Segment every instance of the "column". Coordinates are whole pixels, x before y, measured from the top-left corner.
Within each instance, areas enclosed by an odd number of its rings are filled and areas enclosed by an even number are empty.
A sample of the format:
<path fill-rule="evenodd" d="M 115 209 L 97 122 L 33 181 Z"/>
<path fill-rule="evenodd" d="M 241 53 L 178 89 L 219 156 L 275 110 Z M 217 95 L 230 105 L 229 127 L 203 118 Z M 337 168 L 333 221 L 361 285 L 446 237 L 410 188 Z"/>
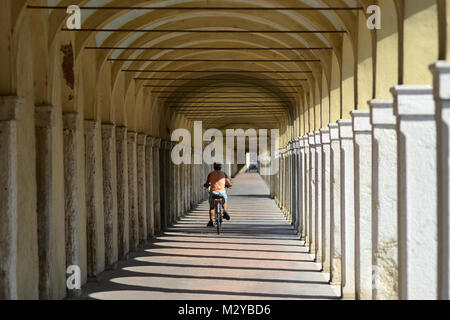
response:
<path fill-rule="evenodd" d="M 315 137 L 314 133 L 308 133 L 309 145 L 309 200 L 309 231 L 310 247 L 310 251 L 315 257 L 317 260 L 316 233 L 316 152 Z"/>
<path fill-rule="evenodd" d="M 322 154 L 321 135 L 320 131 L 315 131 L 314 135 L 315 139 L 316 164 L 315 171 L 316 178 L 315 179 L 316 183 L 315 188 L 315 226 L 316 230 L 315 231 L 316 239 L 315 237 L 316 247 L 316 260 L 319 264 L 323 262 L 323 237 L 322 204 L 322 191 L 323 186 L 322 169 Z"/>
<path fill-rule="evenodd" d="M 113 124 L 104 123 L 102 126 L 102 148 L 103 170 L 103 196 L 105 239 L 105 265 L 108 270 L 116 268 L 118 258 L 117 245 L 118 240 L 117 236 L 118 232 L 117 203 L 117 185 L 116 181 L 115 150 L 115 125 Z"/>
<path fill-rule="evenodd" d="M 355 243 L 356 265 L 356 284 L 356 298 L 363 300 L 372 300 L 372 274 L 373 270 L 372 251 L 372 130 L 369 111 L 352 111 L 354 140 L 355 196 L 355 228 L 356 236 Z"/>
<path fill-rule="evenodd" d="M 80 213 L 79 202 L 80 200 L 78 186 L 79 180 L 78 146 L 79 148 L 78 137 L 80 126 L 80 117 L 78 113 L 67 113 L 63 115 L 63 136 L 64 174 L 65 228 L 65 237 L 66 267 L 73 265 L 79 266 L 83 270 L 81 262 L 80 238 L 83 233 L 80 229 L 80 221 L 79 217 Z M 82 292 L 78 291 L 69 292 L 69 296 L 77 296 Z"/>
<path fill-rule="evenodd" d="M 128 170 L 128 174 L 129 212 L 129 237 L 130 251 L 136 251 L 138 246 L 139 238 L 139 226 L 138 205 L 137 182 L 137 133 L 129 131 L 127 135 L 127 141 Z"/>
<path fill-rule="evenodd" d="M 119 259 L 124 260 L 128 260 L 129 248 L 129 226 L 128 181 L 128 156 L 127 127 L 116 127 L 116 150 L 117 188 L 117 201 L 118 223 L 118 251 Z"/>
<path fill-rule="evenodd" d="M 148 234 L 146 239 L 151 239 L 154 234 L 154 192 L 153 173 L 154 175 L 153 168 L 153 152 L 154 138 L 150 136 L 147 136 L 146 149 L 146 157 L 145 161 L 146 169 L 146 197 L 147 229 Z"/>
<path fill-rule="evenodd" d="M 177 217 L 181 217 L 182 215 L 182 201 L 181 197 L 182 193 L 181 186 L 181 165 L 177 165 L 176 167 L 175 165 L 175 183 L 177 187 L 176 192 L 176 197 L 175 201 L 176 205 L 176 211 Z"/>
<path fill-rule="evenodd" d="M 321 131 L 322 157 L 322 213 L 323 235 L 323 253 L 322 257 L 323 263 L 323 268 L 324 272 L 331 273 L 331 223 L 332 225 L 331 216 L 331 150 L 330 129 L 322 129 Z"/>
<path fill-rule="evenodd" d="M 394 108 L 397 119 L 398 144 L 399 192 L 398 196 L 399 206 L 399 255 L 400 259 L 399 282 L 400 299 L 414 300 L 418 299 L 433 300 L 437 299 L 438 285 L 438 260 L 437 177 L 437 139 L 434 94 L 431 86 L 403 86 L 393 87 L 392 92 L 394 96 Z"/>
<path fill-rule="evenodd" d="M 356 297 L 355 292 L 355 222 L 354 179 L 354 149 L 353 140 L 352 121 L 338 120 L 341 149 L 341 192 L 342 242 L 342 275 L 343 297 L 353 299 Z"/>
<path fill-rule="evenodd" d="M 294 226 L 297 231 L 301 236 L 301 225 L 300 227 L 301 220 L 300 216 L 301 208 L 301 203 L 300 199 L 301 193 L 300 176 L 301 176 L 299 155 L 300 151 L 300 143 L 298 138 L 294 142 L 294 154 L 293 158 L 294 180 L 294 191 L 293 189 L 294 197 L 294 219 L 295 221 Z"/>
<path fill-rule="evenodd" d="M 85 190 L 86 198 L 87 230 L 87 254 L 88 276 L 93 282 L 100 272 L 104 271 L 105 261 L 104 214 L 103 210 L 102 169 L 101 141 L 100 132 L 100 126 L 98 121 L 94 120 L 84 120 L 85 144 L 85 180 L 86 186 Z"/>
<path fill-rule="evenodd" d="M 329 124 L 331 149 L 330 152 L 330 177 L 331 181 L 330 200 L 330 212 L 331 228 L 330 232 L 331 238 L 330 237 L 331 255 L 331 284 L 340 285 L 342 280 L 342 242 L 341 209 L 341 154 L 339 132 L 339 128 L 337 124 Z"/>
<path fill-rule="evenodd" d="M 303 213 L 304 219 L 303 230 L 305 242 L 305 246 L 309 247 L 310 242 L 309 227 L 309 212 L 310 204 L 309 199 L 310 187 L 309 183 L 310 169 L 309 152 L 310 154 L 309 147 L 309 137 L 305 136 L 303 139 L 304 150 L 303 151 L 303 170 L 304 174 L 303 179 L 303 191 L 304 189 L 303 195 L 304 209 Z"/>
<path fill-rule="evenodd" d="M 431 67 L 434 76 L 434 95 L 436 103 L 437 136 L 438 154 L 438 208 L 439 216 L 438 220 L 439 230 L 439 243 L 441 244 L 439 248 L 439 274 L 440 278 L 438 279 L 439 287 L 439 299 L 447 300 L 450 299 L 450 274 L 449 270 L 450 262 L 450 250 L 449 245 L 450 241 L 449 206 L 449 196 L 450 192 L 449 183 L 450 148 L 449 144 L 450 104 L 450 92 L 449 88 L 450 76 L 450 63 L 447 61 L 439 61 Z"/>
<path fill-rule="evenodd" d="M 155 216 L 154 219 L 155 229 L 155 233 L 159 233 L 161 230 L 161 207 L 160 200 L 161 196 L 160 191 L 160 157 L 161 139 L 155 138 L 154 142 L 153 153 L 153 168 L 154 196 L 154 212 Z"/>
<path fill-rule="evenodd" d="M 51 281 L 52 265 L 52 253 L 53 245 L 52 241 L 54 236 L 53 224 L 54 220 L 53 203 L 53 135 L 52 131 L 56 121 L 55 118 L 56 108 L 52 106 L 38 106 L 35 110 L 36 154 L 37 168 L 36 166 L 37 196 L 38 238 L 39 266 L 39 299 L 51 299 L 52 295 L 52 285 Z"/>
<path fill-rule="evenodd" d="M 372 176 L 373 216 L 372 227 L 374 270 L 372 283 L 374 284 L 373 299 L 378 300 L 394 300 L 398 299 L 398 206 L 397 196 L 398 192 L 397 161 L 397 142 L 396 119 L 394 115 L 393 105 L 393 101 L 386 101 L 370 100 L 373 143 L 372 166 Z"/>
<path fill-rule="evenodd" d="M 171 200 L 170 207 L 170 224 L 172 224 L 176 221 L 177 217 L 176 204 L 176 189 L 178 185 L 176 183 L 176 166 L 171 160 L 169 164 L 170 168 L 170 172 L 171 176 L 170 181 L 170 196 Z M 173 144 L 172 146 L 172 147 L 176 144 Z"/>
<path fill-rule="evenodd" d="M 146 205 L 147 201 L 146 192 L 147 194 L 146 185 L 146 147 L 147 137 L 145 133 L 140 133 L 137 137 L 137 168 L 138 206 L 139 238 L 139 244 L 144 245 L 147 239 L 148 234 L 147 227 L 147 211 Z"/>
<path fill-rule="evenodd" d="M 0 173 L 0 185 L 4 187 L 0 195 L 0 300 L 14 300 L 18 299 L 17 292 L 17 274 L 16 270 L 17 264 L 17 227 L 18 213 L 17 194 L 18 190 L 17 181 L 17 127 L 16 123 L 20 118 L 20 113 L 23 100 L 20 98 L 12 96 L 0 96 Z"/>

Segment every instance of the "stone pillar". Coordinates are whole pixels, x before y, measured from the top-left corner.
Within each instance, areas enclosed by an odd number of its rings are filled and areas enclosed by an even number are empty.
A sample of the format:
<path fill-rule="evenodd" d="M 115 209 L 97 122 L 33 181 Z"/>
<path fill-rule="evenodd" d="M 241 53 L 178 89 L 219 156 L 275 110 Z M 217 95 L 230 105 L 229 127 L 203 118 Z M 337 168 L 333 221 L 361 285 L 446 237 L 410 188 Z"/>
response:
<path fill-rule="evenodd" d="M 170 199 L 171 197 L 170 206 L 170 224 L 172 224 L 176 221 L 178 214 L 177 216 L 176 201 L 177 201 L 176 196 L 176 189 L 178 185 L 176 183 L 176 166 L 171 160 L 169 164 L 170 168 L 170 173 L 171 177 L 170 182 Z M 173 148 L 174 143 L 171 147 Z"/>
<path fill-rule="evenodd" d="M 439 61 L 431 67 L 434 77 L 434 95 L 436 103 L 437 136 L 438 154 L 438 206 L 439 218 L 438 216 L 440 250 L 439 255 L 439 299 L 446 300 L 450 299 L 450 250 L 449 246 L 450 240 L 449 206 L 450 190 L 449 186 L 450 176 L 449 163 L 450 155 L 449 151 L 450 149 L 449 129 L 450 123 L 450 90 L 449 86 L 450 80 L 450 63 L 447 61 Z"/>
<path fill-rule="evenodd" d="M 140 245 L 144 245 L 146 241 L 148 236 L 147 225 L 147 210 L 146 205 L 147 201 L 146 192 L 147 194 L 146 183 L 146 147 L 147 137 L 145 133 L 140 133 L 137 137 L 137 169 L 138 205 L 139 241 Z"/>
<path fill-rule="evenodd" d="M 116 162 L 117 170 L 117 201 L 118 223 L 118 251 L 119 259 L 124 260 L 128 260 L 129 248 L 129 210 L 128 187 L 128 156 L 127 127 L 116 127 L 116 154 L 117 158 Z"/>
<path fill-rule="evenodd" d="M 300 217 L 301 209 L 301 178 L 300 155 L 300 143 L 298 138 L 294 143 L 294 151 L 293 166 L 295 174 L 294 183 L 294 212 L 295 222 L 294 226 L 297 231 L 301 236 L 301 215 Z"/>
<path fill-rule="evenodd" d="M 17 189 L 17 127 L 16 123 L 20 118 L 20 113 L 23 102 L 21 98 L 10 96 L 0 96 L 0 184 L 2 187 L 2 192 L 0 192 L 0 300 L 14 300 L 18 299 L 17 286 L 17 255 L 18 227 L 17 222 L 18 218 Z"/>
<path fill-rule="evenodd" d="M 310 251 L 315 257 L 317 260 L 316 233 L 316 152 L 315 137 L 314 133 L 308 133 L 309 145 L 309 172 L 310 170 L 309 177 L 309 231 L 310 247 Z"/>
<path fill-rule="evenodd" d="M 393 109 L 393 101 L 385 101 L 373 100 L 369 102 L 371 109 L 371 118 L 373 142 L 372 171 L 373 220 L 372 225 L 374 272 L 372 282 L 375 286 L 373 292 L 373 299 L 378 300 L 398 300 L 398 203 L 397 199 L 398 189 L 397 185 L 398 181 L 397 152 L 397 143 L 396 120 Z"/>
<path fill-rule="evenodd" d="M 303 170 L 304 174 L 303 179 L 303 203 L 304 201 L 303 212 L 303 230 L 305 245 L 309 248 L 310 241 L 309 228 L 309 217 L 310 205 L 309 196 L 310 190 L 309 179 L 310 175 L 309 146 L 309 137 L 305 136 L 303 139 L 304 150 L 303 151 Z"/>
<path fill-rule="evenodd" d="M 331 202 L 331 152 L 330 129 L 321 129 L 322 159 L 322 217 L 323 231 L 322 236 L 323 249 L 322 253 L 323 269 L 325 273 L 331 273 L 331 223 L 332 225 L 331 216 L 331 208 L 330 210 Z"/>
<path fill-rule="evenodd" d="M 54 236 L 53 225 L 53 158 L 53 128 L 56 122 L 55 118 L 56 108 L 52 106 L 38 106 L 35 110 L 35 119 L 37 172 L 36 174 L 37 188 L 38 245 L 39 259 L 39 298 L 49 300 L 52 296 L 52 285 L 51 281 L 52 265 L 52 249 L 53 245 L 52 241 Z"/>
<path fill-rule="evenodd" d="M 87 224 L 87 249 L 88 279 L 95 280 L 99 273 L 103 271 L 105 266 L 105 259 L 104 244 L 105 246 L 104 229 L 103 195 L 102 188 L 103 182 L 102 173 L 102 164 L 100 127 L 99 122 L 95 120 L 84 120 L 85 144 L 85 164 L 86 202 Z"/>
<path fill-rule="evenodd" d="M 331 148 L 330 155 L 330 177 L 331 181 L 330 200 L 330 214 L 331 228 L 330 232 L 331 238 L 330 237 L 331 257 L 331 284 L 340 285 L 342 280 L 342 241 L 341 208 L 341 154 L 339 132 L 339 128 L 337 124 L 329 124 Z"/>
<path fill-rule="evenodd" d="M 79 238 L 83 233 L 79 231 L 79 217 L 80 211 L 79 207 L 78 172 L 78 136 L 80 128 L 80 117 L 78 113 L 67 113 L 63 115 L 63 128 L 64 167 L 65 211 L 65 229 L 66 267 L 73 265 L 81 266 L 81 257 L 80 242 Z M 79 296 L 79 291 L 69 292 L 69 295 Z"/>
<path fill-rule="evenodd" d="M 176 188 L 175 197 L 176 197 L 175 201 L 176 209 L 176 213 L 177 217 L 181 217 L 182 215 L 182 207 L 181 202 L 182 204 L 181 196 L 182 192 L 181 187 L 181 165 L 176 165 L 175 168 L 175 179 L 174 183 L 176 184 Z"/>
<path fill-rule="evenodd" d="M 154 138 L 149 136 L 147 138 L 146 147 L 145 164 L 146 168 L 145 173 L 146 171 L 146 209 L 147 219 L 146 217 L 147 223 L 147 239 L 151 239 L 154 234 L 154 190 L 153 173 L 154 175 L 153 168 L 153 152 Z"/>
<path fill-rule="evenodd" d="M 129 131 L 127 135 L 128 141 L 127 145 L 129 150 L 127 151 L 128 157 L 128 174 L 129 212 L 129 237 L 130 251 L 136 251 L 139 243 L 139 224 L 138 201 L 137 178 L 137 133 Z"/>
<path fill-rule="evenodd" d="M 356 298 L 363 300 L 372 300 L 372 275 L 373 271 L 372 250 L 372 130 L 369 111 L 352 111 L 354 141 L 355 195 L 354 199 L 355 203 L 355 230 L 356 234 L 355 245 L 356 264 L 355 267 L 356 277 L 355 281 L 356 291 Z"/>
<path fill-rule="evenodd" d="M 161 207 L 160 200 L 161 202 L 160 185 L 160 157 L 161 139 L 155 138 L 154 142 L 153 153 L 153 168 L 154 196 L 154 212 L 155 216 L 154 219 L 155 229 L 155 233 L 159 233 L 161 230 Z"/>
<path fill-rule="evenodd" d="M 166 181 L 170 181 L 169 173 L 169 168 L 168 153 L 170 149 L 170 142 L 166 141 L 163 141 L 161 151 L 160 165 L 162 170 L 161 181 L 162 196 L 161 219 L 161 226 L 163 230 L 167 228 L 169 220 L 169 203 L 170 199 L 169 192 L 169 185 Z"/>
<path fill-rule="evenodd" d="M 437 140 L 435 108 L 435 102 L 433 98 L 433 90 L 431 86 L 404 86 L 393 87 L 392 91 L 394 98 L 394 109 L 397 117 L 398 143 L 399 193 L 399 265 L 400 299 L 413 300 L 417 299 L 434 300 L 438 298 L 438 262 L 437 175 Z"/>
<path fill-rule="evenodd" d="M 118 240 L 117 236 L 118 232 L 117 201 L 116 159 L 115 144 L 115 124 L 102 124 L 102 148 L 103 170 L 103 195 L 105 239 L 105 265 L 107 269 L 114 269 L 116 266 L 118 258 L 117 245 Z"/>
<path fill-rule="evenodd" d="M 315 228 L 316 256 L 316 260 L 319 264 L 323 262 L 323 232 L 322 199 L 323 186 L 322 169 L 322 155 L 321 134 L 319 130 L 314 133 L 315 139 L 315 150 L 316 154 L 315 175 L 315 179 L 316 183 L 315 188 Z"/>
<path fill-rule="evenodd" d="M 355 222 L 354 179 L 354 149 L 353 140 L 352 121 L 338 120 L 341 149 L 341 190 L 342 244 L 342 276 L 343 294 L 344 298 L 354 299 L 356 297 L 355 286 Z"/>

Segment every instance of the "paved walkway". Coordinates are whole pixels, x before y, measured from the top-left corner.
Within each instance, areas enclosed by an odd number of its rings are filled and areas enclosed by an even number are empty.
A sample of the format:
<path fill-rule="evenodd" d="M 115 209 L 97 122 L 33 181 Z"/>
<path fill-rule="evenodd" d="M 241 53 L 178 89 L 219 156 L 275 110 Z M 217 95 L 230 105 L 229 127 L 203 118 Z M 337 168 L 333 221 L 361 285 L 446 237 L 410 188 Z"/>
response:
<path fill-rule="evenodd" d="M 291 225 L 285 220 L 283 215 L 268 195 L 268 190 L 262 179 L 256 174 L 242 174 L 234 179 L 234 186 L 230 193 L 230 209 L 231 221 L 224 224 L 224 234 L 217 236 L 215 229 L 206 228 L 208 217 L 206 203 L 201 204 L 198 208 L 160 236 L 146 249 L 136 253 L 129 261 L 120 263 L 117 270 L 103 273 L 99 282 L 87 284 L 83 289 L 83 298 L 106 299 L 156 299 L 173 300 L 258 299 L 337 299 L 337 289 L 329 285 L 318 264 L 314 263 Z"/>

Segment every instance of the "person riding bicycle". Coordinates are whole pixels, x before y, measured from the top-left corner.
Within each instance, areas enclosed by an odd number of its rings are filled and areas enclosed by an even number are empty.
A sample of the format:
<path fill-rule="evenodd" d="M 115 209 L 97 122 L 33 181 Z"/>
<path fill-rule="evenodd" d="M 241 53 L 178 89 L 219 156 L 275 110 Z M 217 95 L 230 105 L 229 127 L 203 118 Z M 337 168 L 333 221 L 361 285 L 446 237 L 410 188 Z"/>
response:
<path fill-rule="evenodd" d="M 214 171 L 209 174 L 206 182 L 204 186 L 206 188 L 210 187 L 210 194 L 209 198 L 210 208 L 210 220 L 206 227 L 214 227 L 214 221 L 213 223 L 215 212 L 215 202 L 212 195 L 218 195 L 222 196 L 223 200 L 223 216 L 226 220 L 230 220 L 230 217 L 227 211 L 227 199 L 226 187 L 231 187 L 232 185 L 231 181 L 227 175 L 222 170 L 222 165 L 218 163 L 214 163 Z"/>

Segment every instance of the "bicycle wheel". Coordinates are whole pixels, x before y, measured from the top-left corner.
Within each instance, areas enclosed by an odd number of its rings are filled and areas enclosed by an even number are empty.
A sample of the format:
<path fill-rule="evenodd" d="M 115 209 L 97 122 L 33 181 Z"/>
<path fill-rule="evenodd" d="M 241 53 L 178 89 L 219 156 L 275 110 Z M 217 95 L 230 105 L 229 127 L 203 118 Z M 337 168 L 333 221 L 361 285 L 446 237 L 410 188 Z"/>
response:
<path fill-rule="evenodd" d="M 221 207 L 219 203 L 217 204 L 216 205 L 216 221 L 217 231 L 218 235 L 220 235 L 221 229 L 221 218 L 220 220 Z"/>

